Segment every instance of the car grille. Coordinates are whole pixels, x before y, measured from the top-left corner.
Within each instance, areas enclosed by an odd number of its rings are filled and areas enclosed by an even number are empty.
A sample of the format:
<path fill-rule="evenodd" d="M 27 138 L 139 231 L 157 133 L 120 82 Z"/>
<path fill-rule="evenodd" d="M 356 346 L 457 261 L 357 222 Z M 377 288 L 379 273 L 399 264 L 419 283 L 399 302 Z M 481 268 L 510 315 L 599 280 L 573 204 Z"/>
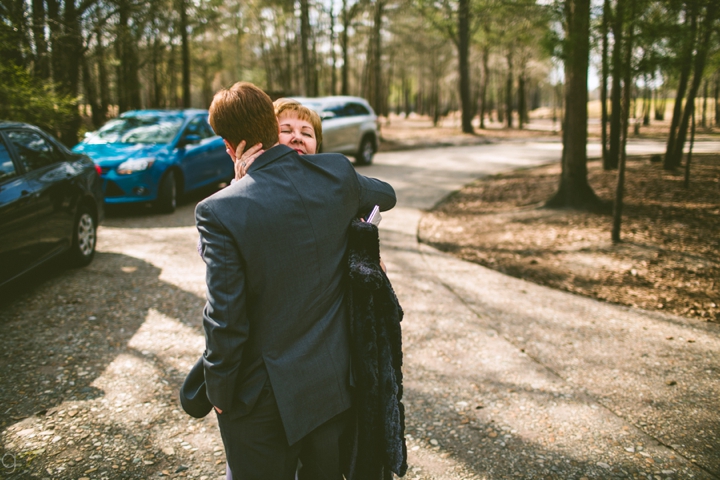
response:
<path fill-rule="evenodd" d="M 106 185 L 105 194 L 106 197 L 113 197 L 124 196 L 125 192 L 113 181 L 108 181 Z"/>

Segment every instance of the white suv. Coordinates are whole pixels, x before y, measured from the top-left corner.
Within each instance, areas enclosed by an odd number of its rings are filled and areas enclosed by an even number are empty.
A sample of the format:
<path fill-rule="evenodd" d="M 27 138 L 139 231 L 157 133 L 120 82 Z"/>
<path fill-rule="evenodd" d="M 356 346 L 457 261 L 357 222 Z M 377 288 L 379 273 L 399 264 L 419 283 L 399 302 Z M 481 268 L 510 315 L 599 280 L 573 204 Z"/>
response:
<path fill-rule="evenodd" d="M 318 112 L 322 120 L 323 136 L 321 151 L 339 153 L 355 157 L 356 165 L 368 165 L 372 163 L 373 157 L 378 147 L 377 117 L 368 102 L 360 97 L 342 96 L 318 97 L 320 98 L 292 97 L 302 104 Z"/>

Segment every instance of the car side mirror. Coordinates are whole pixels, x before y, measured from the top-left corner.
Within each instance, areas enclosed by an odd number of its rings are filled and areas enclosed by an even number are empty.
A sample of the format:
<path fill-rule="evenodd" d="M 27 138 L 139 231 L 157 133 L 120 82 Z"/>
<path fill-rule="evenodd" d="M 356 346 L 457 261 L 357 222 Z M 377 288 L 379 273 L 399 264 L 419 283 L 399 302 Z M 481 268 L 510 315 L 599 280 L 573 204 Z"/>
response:
<path fill-rule="evenodd" d="M 320 114 L 321 120 L 325 120 L 335 118 L 336 116 L 337 115 L 333 112 L 329 111 L 324 111 Z"/>
<path fill-rule="evenodd" d="M 178 148 L 181 148 L 187 146 L 185 145 L 190 145 L 200 143 L 201 139 L 202 140 L 200 136 L 195 134 L 188 134 L 184 136 L 183 136 L 178 143 Z"/>

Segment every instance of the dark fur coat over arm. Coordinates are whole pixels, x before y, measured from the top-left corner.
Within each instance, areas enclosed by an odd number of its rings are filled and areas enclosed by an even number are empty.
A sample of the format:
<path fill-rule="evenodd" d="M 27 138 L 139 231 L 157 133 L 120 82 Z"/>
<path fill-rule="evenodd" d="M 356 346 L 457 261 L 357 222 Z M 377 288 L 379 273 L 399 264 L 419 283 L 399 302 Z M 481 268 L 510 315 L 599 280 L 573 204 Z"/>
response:
<path fill-rule="evenodd" d="M 357 428 L 353 457 L 350 461 L 349 480 L 372 480 L 392 478 L 392 472 L 402 477 L 407 471 L 407 453 L 404 435 L 405 431 L 402 378 L 402 355 L 401 322 L 403 313 L 388 278 L 379 265 L 379 239 L 377 226 L 356 219 L 350 227 L 348 251 L 349 284 L 351 303 L 351 332 L 353 373 L 356 385 L 354 404 L 357 415 Z"/>

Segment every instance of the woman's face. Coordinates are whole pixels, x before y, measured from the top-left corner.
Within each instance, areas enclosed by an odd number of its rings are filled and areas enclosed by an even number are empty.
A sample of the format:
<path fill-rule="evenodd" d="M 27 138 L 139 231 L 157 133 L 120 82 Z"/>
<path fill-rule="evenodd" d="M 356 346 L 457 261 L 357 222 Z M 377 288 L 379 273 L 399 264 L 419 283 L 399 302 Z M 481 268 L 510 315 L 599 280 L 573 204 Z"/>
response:
<path fill-rule="evenodd" d="M 314 129 L 310 123 L 304 120 L 301 120 L 293 116 L 282 116 L 278 118 L 279 128 L 279 143 L 286 145 L 293 149 L 300 154 L 315 154 L 317 149 L 317 142 Z"/>

